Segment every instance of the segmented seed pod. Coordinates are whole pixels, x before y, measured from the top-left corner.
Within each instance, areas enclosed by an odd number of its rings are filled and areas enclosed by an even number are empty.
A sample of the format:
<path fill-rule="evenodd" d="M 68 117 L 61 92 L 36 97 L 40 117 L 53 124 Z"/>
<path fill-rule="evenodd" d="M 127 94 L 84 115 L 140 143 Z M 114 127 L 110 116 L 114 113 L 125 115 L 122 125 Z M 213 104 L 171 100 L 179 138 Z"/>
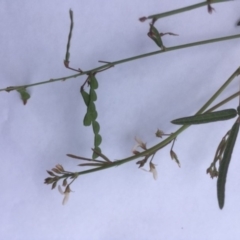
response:
<path fill-rule="evenodd" d="M 218 180 L 217 181 L 217 192 L 218 202 L 220 209 L 222 209 L 224 205 L 225 193 L 225 186 L 227 175 L 227 173 L 233 150 L 237 137 L 239 130 L 239 118 L 234 124 L 231 130 L 228 138 L 223 156 L 223 158 L 220 163 Z"/>
<path fill-rule="evenodd" d="M 94 75 L 90 75 L 90 83 L 91 89 L 97 89 L 98 87 L 98 82 L 95 76 Z"/>
<path fill-rule="evenodd" d="M 190 124 L 201 124 L 208 123 L 212 122 L 219 121 L 227 120 L 233 118 L 237 116 L 237 111 L 234 109 L 225 109 L 227 110 L 223 110 L 214 112 L 210 112 L 196 115 L 182 118 L 176 119 L 172 121 L 171 122 L 171 123 L 179 125 Z"/>
<path fill-rule="evenodd" d="M 90 105 L 89 104 L 90 99 L 90 95 L 86 92 L 83 90 L 79 92 L 81 93 L 81 94 L 86 106 Z"/>

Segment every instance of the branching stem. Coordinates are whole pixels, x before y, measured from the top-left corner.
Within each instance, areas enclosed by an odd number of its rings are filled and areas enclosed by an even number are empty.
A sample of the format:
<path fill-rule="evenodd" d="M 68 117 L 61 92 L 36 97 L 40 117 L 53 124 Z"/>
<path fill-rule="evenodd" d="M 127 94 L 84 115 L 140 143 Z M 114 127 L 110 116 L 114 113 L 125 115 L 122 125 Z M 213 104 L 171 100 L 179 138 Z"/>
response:
<path fill-rule="evenodd" d="M 88 75 L 92 72 L 98 72 L 107 68 L 118 65 L 123 63 L 132 61 L 143 58 L 158 54 L 165 53 L 167 52 L 185 48 L 201 45 L 217 42 L 240 38 L 240 34 L 236 34 L 238 35 L 233 35 L 225 37 L 217 38 L 201 41 L 185 44 L 171 47 L 164 49 L 166 50 L 161 50 L 148 53 L 139 55 L 137 56 L 124 59 L 113 62 L 111 62 L 111 66 L 109 66 L 109 63 L 99 67 L 86 71 L 84 71 L 80 73 L 68 76 L 49 80 L 35 83 L 26 85 L 16 86 L 11 86 L 6 88 L 0 89 L 0 91 L 8 91 L 17 90 L 24 87 L 25 88 L 31 87 L 44 84 L 60 81 L 66 80 L 78 77 L 82 75 Z"/>
<path fill-rule="evenodd" d="M 103 166 L 96 168 L 83 171 L 77 172 L 77 176 L 94 172 L 103 170 L 109 168 L 121 165 L 122 164 L 132 161 L 140 157 L 149 156 L 150 156 L 156 153 L 156 152 L 164 147 L 177 137 L 180 133 L 187 129 L 190 125 L 185 125 L 181 127 L 178 130 L 172 134 L 166 139 L 154 146 L 136 155 L 120 160 L 115 161 L 108 165 Z M 204 112 L 212 103 L 223 91 L 233 80 L 236 77 L 240 74 L 240 66 L 229 78 L 216 92 L 199 110 L 196 114 L 200 114 Z M 240 94 L 240 92 L 237 92 L 231 96 L 211 108 L 211 111 L 220 106 L 229 101 Z M 71 174 L 67 174 L 62 176 L 59 178 L 64 178 L 70 176 L 71 176 Z"/>

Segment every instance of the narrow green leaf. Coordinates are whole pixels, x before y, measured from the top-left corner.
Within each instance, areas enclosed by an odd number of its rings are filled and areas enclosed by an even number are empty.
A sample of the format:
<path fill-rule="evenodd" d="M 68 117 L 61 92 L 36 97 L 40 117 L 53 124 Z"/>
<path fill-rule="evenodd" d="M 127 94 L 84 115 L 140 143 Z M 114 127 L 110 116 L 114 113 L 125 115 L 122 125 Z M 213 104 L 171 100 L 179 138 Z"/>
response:
<path fill-rule="evenodd" d="M 205 113 L 192 116 L 176 119 L 172 121 L 171 122 L 171 123 L 180 125 L 189 124 L 202 124 L 211 122 L 227 120 L 233 118 L 237 116 L 237 111 L 234 109 L 228 109 L 220 111 Z"/>
<path fill-rule="evenodd" d="M 227 175 L 227 173 L 233 150 L 237 137 L 239 130 L 239 118 L 234 124 L 231 130 L 228 138 L 227 141 L 224 153 L 223 158 L 220 163 L 218 180 L 217 181 L 217 191 L 218 201 L 220 209 L 222 209 L 224 205 L 225 193 L 225 186 Z"/>
<path fill-rule="evenodd" d="M 84 91 L 80 91 L 86 106 L 88 106 L 90 99 L 90 97 L 88 93 L 83 90 Z"/>
<path fill-rule="evenodd" d="M 240 115 L 240 106 L 238 106 L 237 109 L 238 115 Z"/>
<path fill-rule="evenodd" d="M 92 89 L 97 89 L 98 87 L 98 82 L 94 75 L 90 75 L 90 85 Z"/>
<path fill-rule="evenodd" d="M 92 87 L 90 90 L 90 95 L 91 101 L 96 101 L 97 99 L 97 95 L 94 89 Z"/>
<path fill-rule="evenodd" d="M 94 146 L 97 147 L 101 144 L 102 140 L 102 138 L 100 134 L 96 134 L 94 140 Z"/>
<path fill-rule="evenodd" d="M 85 115 L 84 120 L 83 119 L 84 126 L 90 126 L 92 121 L 92 118 L 91 113 L 90 115 L 88 111 Z"/>
<path fill-rule="evenodd" d="M 95 152 L 93 152 L 92 157 L 94 159 L 95 159 L 100 156 Z M 95 150 L 100 153 L 101 153 L 101 149 L 99 147 L 95 147 L 94 150 Z"/>
<path fill-rule="evenodd" d="M 100 126 L 98 122 L 97 121 L 93 121 L 92 123 L 93 131 L 95 135 L 99 133 L 100 129 Z"/>
<path fill-rule="evenodd" d="M 30 98 L 30 94 L 27 92 L 25 88 L 21 88 L 17 90 L 20 94 L 21 95 L 21 99 L 22 99 L 24 105 L 26 105 L 28 99 Z"/>

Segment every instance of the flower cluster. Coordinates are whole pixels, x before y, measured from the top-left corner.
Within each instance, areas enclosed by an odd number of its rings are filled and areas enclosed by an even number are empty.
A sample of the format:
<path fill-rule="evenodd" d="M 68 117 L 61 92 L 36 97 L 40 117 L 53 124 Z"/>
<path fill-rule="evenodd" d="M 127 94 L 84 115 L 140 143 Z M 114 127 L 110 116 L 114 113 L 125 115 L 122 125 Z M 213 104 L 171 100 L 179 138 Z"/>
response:
<path fill-rule="evenodd" d="M 78 177 L 78 174 L 73 172 L 65 171 L 62 165 L 58 164 L 51 170 L 53 171 L 47 171 L 47 172 L 51 177 L 46 178 L 44 183 L 47 184 L 52 184 L 52 188 L 53 190 L 56 186 L 59 180 L 63 179 L 62 184 L 63 188 L 64 186 L 65 188 L 64 192 L 59 184 L 58 186 L 58 189 L 60 193 L 64 195 L 64 198 L 62 203 L 63 205 L 68 201 L 69 195 L 71 191 L 70 186 L 73 181 Z M 71 179 L 71 182 L 68 184 L 67 178 Z"/>

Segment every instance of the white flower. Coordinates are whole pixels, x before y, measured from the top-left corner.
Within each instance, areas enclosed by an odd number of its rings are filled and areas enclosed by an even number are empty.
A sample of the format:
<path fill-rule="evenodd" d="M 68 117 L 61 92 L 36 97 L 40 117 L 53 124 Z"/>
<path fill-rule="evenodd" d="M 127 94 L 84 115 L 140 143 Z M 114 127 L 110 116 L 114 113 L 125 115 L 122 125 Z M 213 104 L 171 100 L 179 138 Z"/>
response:
<path fill-rule="evenodd" d="M 136 137 L 135 136 L 135 141 L 138 143 L 133 147 L 132 152 L 135 154 L 137 154 L 141 152 L 137 151 L 138 146 L 139 147 L 143 149 L 143 150 L 147 150 L 146 143 L 143 143 L 142 140 Z"/>
<path fill-rule="evenodd" d="M 59 192 L 63 195 L 64 195 L 64 197 L 62 203 L 64 206 L 66 204 L 69 198 L 69 193 L 70 195 L 71 190 L 68 184 L 68 186 L 67 186 L 64 192 L 63 191 L 60 185 L 58 187 Z"/>
<path fill-rule="evenodd" d="M 156 181 L 157 179 L 157 171 L 154 164 L 151 162 L 149 164 L 150 168 L 149 173 L 150 171 L 153 175 L 153 177 Z"/>
<path fill-rule="evenodd" d="M 143 168 L 141 168 L 142 170 L 152 173 L 153 175 L 154 180 L 157 180 L 157 171 L 155 167 L 156 165 L 151 162 L 149 164 L 150 170 L 147 170 Z"/>

